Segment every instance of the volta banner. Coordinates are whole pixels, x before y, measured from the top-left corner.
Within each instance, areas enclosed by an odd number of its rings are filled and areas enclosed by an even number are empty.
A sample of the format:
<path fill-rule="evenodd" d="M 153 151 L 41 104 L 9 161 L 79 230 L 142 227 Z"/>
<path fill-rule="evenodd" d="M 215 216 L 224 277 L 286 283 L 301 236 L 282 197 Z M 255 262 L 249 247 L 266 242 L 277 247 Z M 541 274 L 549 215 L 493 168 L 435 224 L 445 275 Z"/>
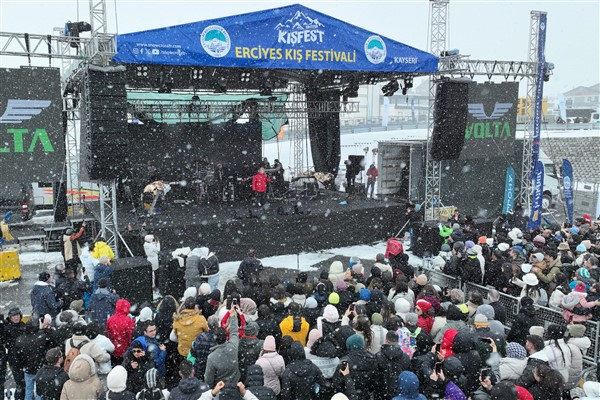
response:
<path fill-rule="evenodd" d="M 545 49 L 547 14 L 541 12 L 539 20 L 538 40 L 537 49 L 537 70 L 535 94 L 533 132 L 532 155 L 532 166 L 536 166 L 539 158 L 539 151 L 541 139 L 542 110 L 543 100 L 543 93 L 544 77 L 546 68 L 545 53 Z"/>
<path fill-rule="evenodd" d="M 504 200 L 503 205 L 502 214 L 507 214 L 511 213 L 514 207 L 515 180 L 515 171 L 510 165 L 506 170 L 506 176 L 505 187 Z"/>
<path fill-rule="evenodd" d="M 542 219 L 543 203 L 544 168 L 542 161 L 538 161 L 535 166 L 533 174 L 533 178 L 534 188 L 532 201 L 531 206 L 530 217 L 527 229 L 530 230 L 534 230 L 540 227 Z"/>
<path fill-rule="evenodd" d="M 19 69 L 0 69 L 0 133 L 2 137 L 0 144 L 0 158 L 2 165 L 0 183 L 14 183 L 51 182 L 59 180 L 65 158 L 64 132 L 62 122 L 62 103 L 59 68 L 25 68 Z"/>
<path fill-rule="evenodd" d="M 563 159 L 562 169 L 563 181 L 563 193 L 565 201 L 567 212 L 568 217 L 570 224 L 573 224 L 574 216 L 574 207 L 573 184 L 573 173 L 572 166 L 569 160 Z"/>
<path fill-rule="evenodd" d="M 360 28 L 306 7 L 297 4 L 279 8 L 175 26 L 117 36 L 117 54 L 113 59 L 118 62 L 133 63 L 250 68 L 355 71 L 431 73 L 438 71 L 438 57 L 375 33 Z"/>

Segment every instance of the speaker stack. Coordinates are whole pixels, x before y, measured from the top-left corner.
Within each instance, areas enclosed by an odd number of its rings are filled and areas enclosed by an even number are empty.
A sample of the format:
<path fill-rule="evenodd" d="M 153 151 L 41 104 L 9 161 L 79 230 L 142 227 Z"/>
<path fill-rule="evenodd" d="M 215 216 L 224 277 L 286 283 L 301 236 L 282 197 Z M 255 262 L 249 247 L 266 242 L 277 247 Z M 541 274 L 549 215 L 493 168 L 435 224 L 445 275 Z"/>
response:
<path fill-rule="evenodd" d="M 136 304 L 140 305 L 144 302 L 152 302 L 153 298 L 152 281 L 152 266 L 145 257 L 129 257 L 116 259 L 112 261 L 111 266 L 114 270 L 111 280 L 112 286 L 120 297 L 129 301 L 132 305 Z"/>
<path fill-rule="evenodd" d="M 468 93 L 469 83 L 465 81 L 453 81 L 451 80 L 438 83 L 436 92 L 434 112 L 434 123 L 430 155 L 433 160 L 437 161 L 457 159 L 460 157 L 465 139 L 465 131 L 467 126 L 468 108 Z"/>

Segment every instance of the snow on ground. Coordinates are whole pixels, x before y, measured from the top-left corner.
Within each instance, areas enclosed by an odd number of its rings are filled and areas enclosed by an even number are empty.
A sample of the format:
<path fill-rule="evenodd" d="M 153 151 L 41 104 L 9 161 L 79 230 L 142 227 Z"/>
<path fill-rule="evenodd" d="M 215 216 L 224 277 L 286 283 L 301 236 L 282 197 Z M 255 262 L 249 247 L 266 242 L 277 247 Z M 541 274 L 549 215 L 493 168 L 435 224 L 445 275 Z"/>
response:
<path fill-rule="evenodd" d="M 54 269 L 54 266 L 57 264 L 63 263 L 63 258 L 61 252 L 50 252 L 46 253 L 42 251 L 34 251 L 32 252 L 23 252 L 19 254 L 20 264 L 21 262 L 21 268 L 26 268 L 29 266 L 38 265 L 42 264 L 48 267 L 48 269 Z"/>

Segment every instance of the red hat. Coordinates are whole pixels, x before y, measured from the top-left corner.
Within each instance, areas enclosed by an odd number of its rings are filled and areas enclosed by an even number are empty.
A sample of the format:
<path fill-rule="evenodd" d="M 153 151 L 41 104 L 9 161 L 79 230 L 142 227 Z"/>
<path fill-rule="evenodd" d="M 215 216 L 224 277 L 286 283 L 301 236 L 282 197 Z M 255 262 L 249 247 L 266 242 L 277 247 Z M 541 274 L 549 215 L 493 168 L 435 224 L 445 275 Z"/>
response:
<path fill-rule="evenodd" d="M 583 214 L 582 218 L 589 224 L 591 223 L 591 216 L 588 214 Z"/>
<path fill-rule="evenodd" d="M 424 314 L 428 312 L 431 308 L 431 303 L 430 303 L 427 301 L 422 299 L 417 301 L 416 306 L 419 307 Z"/>
<path fill-rule="evenodd" d="M 577 283 L 575 286 L 574 291 L 577 292 L 586 293 L 586 287 L 585 283 L 581 282 L 577 282 Z"/>
<path fill-rule="evenodd" d="M 534 400 L 534 399 L 530 392 L 525 388 L 517 385 L 516 387 L 517 389 L 517 399 L 520 400 Z"/>

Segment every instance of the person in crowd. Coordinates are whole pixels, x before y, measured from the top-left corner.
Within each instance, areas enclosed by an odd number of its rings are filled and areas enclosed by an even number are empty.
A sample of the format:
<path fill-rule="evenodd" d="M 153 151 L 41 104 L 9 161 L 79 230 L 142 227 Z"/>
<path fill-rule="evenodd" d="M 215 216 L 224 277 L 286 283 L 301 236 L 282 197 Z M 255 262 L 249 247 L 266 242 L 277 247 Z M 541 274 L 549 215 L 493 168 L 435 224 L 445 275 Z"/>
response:
<path fill-rule="evenodd" d="M 112 342 L 105 336 L 99 333 L 100 329 L 99 325 L 95 322 L 89 322 L 86 327 L 86 335 L 92 343 L 93 343 L 103 351 L 111 355 L 115 348 Z M 110 372 L 111 368 L 110 358 L 109 360 L 103 362 L 99 362 L 97 371 L 99 375 L 106 375 Z"/>
<path fill-rule="evenodd" d="M 506 311 L 504 305 L 500 301 L 500 294 L 498 290 L 493 289 L 489 291 L 487 296 L 488 300 L 488 305 L 492 307 L 494 311 L 494 319 L 498 321 L 502 324 L 506 324 Z"/>
<path fill-rule="evenodd" d="M 519 386 L 521 386 L 527 389 L 531 387 L 536 381 L 534 374 L 535 369 L 540 365 L 544 365 L 548 366 L 548 357 L 544 349 L 545 345 L 543 340 L 541 337 L 534 335 L 529 335 L 526 339 L 526 343 L 525 347 L 528 353 L 528 357 L 526 366 L 522 373 L 515 383 Z"/>
<path fill-rule="evenodd" d="M 263 343 L 263 347 L 259 357 L 255 364 L 261 367 L 263 371 L 264 385 L 272 389 L 272 390 L 277 397 L 281 391 L 280 380 L 283 376 L 285 369 L 285 363 L 282 356 L 277 353 L 275 338 L 270 335 L 265 338 Z"/>
<path fill-rule="evenodd" d="M 169 400 L 197 400 L 206 392 L 210 390 L 210 387 L 205 383 L 198 379 L 194 375 L 194 368 L 192 364 L 189 360 L 182 360 L 179 366 L 179 375 L 181 379 L 176 387 L 171 390 Z"/>
<path fill-rule="evenodd" d="M 165 400 L 169 398 L 169 392 L 167 389 L 163 389 L 161 380 L 159 379 L 158 372 L 155 368 L 150 368 L 146 373 L 145 378 L 145 387 L 141 391 L 136 394 L 136 400 Z"/>
<path fill-rule="evenodd" d="M 135 321 L 128 316 L 131 307 L 129 301 L 121 299 L 117 301 L 115 309 L 115 314 L 108 318 L 106 325 L 106 330 L 107 336 L 114 345 L 115 349 L 111 356 L 111 361 L 113 365 L 119 365 L 122 363 L 124 354 L 128 350 L 132 337 L 132 333 L 135 326 Z"/>
<path fill-rule="evenodd" d="M 160 241 L 156 239 L 154 235 L 149 234 L 144 237 L 144 249 L 145 255 L 149 263 L 151 264 L 153 276 L 152 277 L 152 285 L 155 290 L 159 287 L 159 283 L 157 278 L 159 267 L 159 255 L 161 248 Z"/>
<path fill-rule="evenodd" d="M 501 358 L 499 362 L 499 372 L 501 380 L 505 380 L 516 381 L 522 374 L 527 364 L 527 350 L 519 344 L 514 342 L 509 342 L 506 347 L 506 357 Z"/>
<path fill-rule="evenodd" d="M 111 287 L 111 278 L 114 271 L 111 265 L 111 258 L 105 255 L 99 258 L 99 262 L 94 268 L 94 284 L 92 290 L 94 293 L 97 287 L 97 283 L 102 279 L 106 279 L 108 283 L 106 287 Z"/>
<path fill-rule="evenodd" d="M 256 250 L 250 249 L 247 254 L 247 256 L 240 264 L 237 272 L 237 276 L 242 282 L 246 287 L 252 282 L 260 282 L 260 273 L 263 269 L 263 266 L 261 262 L 256 256 L 257 255 Z"/>
<path fill-rule="evenodd" d="M 128 391 L 135 393 L 140 392 L 144 387 L 146 371 L 147 372 L 155 367 L 153 355 L 148 349 L 147 343 L 143 337 L 139 337 L 132 342 L 128 351 L 124 354 L 122 366 L 124 367 L 127 372 L 126 386 Z"/>
<path fill-rule="evenodd" d="M 398 334 L 392 331 L 388 331 L 385 337 L 385 341 L 380 350 L 376 355 L 378 374 L 381 378 L 382 384 L 377 386 L 378 398 L 385 399 L 389 399 L 399 392 L 399 387 L 398 376 L 405 371 L 410 371 L 411 361 L 408 355 L 403 351 L 398 342 Z"/>
<path fill-rule="evenodd" d="M 301 306 L 295 303 L 291 303 L 289 307 L 289 316 L 282 320 L 279 325 L 280 327 L 282 336 L 291 336 L 295 340 L 300 342 L 304 347 L 306 344 L 307 338 L 310 327 L 305 318 L 301 316 Z"/>
<path fill-rule="evenodd" d="M 194 358 L 194 369 L 196 378 L 202 380 L 204 379 L 207 358 L 211 351 L 212 347 L 216 345 L 214 334 L 219 325 L 217 315 L 211 315 L 207 321 L 208 330 L 198 335 L 195 339 L 190 350 L 190 356 Z"/>
<path fill-rule="evenodd" d="M 418 327 L 422 328 L 427 334 L 430 334 L 433 325 L 434 319 L 430 312 L 431 308 L 431 303 L 425 300 L 418 300 L 416 303 L 415 310 L 418 317 Z"/>
<path fill-rule="evenodd" d="M 214 331 L 216 345 L 213 348 L 207 359 L 205 377 L 205 382 L 211 387 L 220 381 L 227 383 L 235 383 L 239 381 L 240 374 L 238 364 L 239 335 L 238 314 L 240 313 L 239 306 L 232 303 L 229 310 L 230 316 L 228 320 L 228 333 L 223 327 L 219 327 Z M 226 338 L 229 331 L 229 339 Z"/>
<path fill-rule="evenodd" d="M 274 392 L 270 387 L 266 386 L 264 380 L 263 371 L 261 367 L 257 365 L 250 365 L 247 371 L 246 378 L 244 381 L 245 387 L 253 393 L 258 399 L 263 400 L 276 400 L 276 396 Z"/>
<path fill-rule="evenodd" d="M 368 199 L 370 197 L 372 200 L 374 197 L 374 190 L 377 179 L 379 173 L 377 168 L 373 162 L 369 167 L 366 173 L 367 178 L 366 191 L 366 195 Z"/>
<path fill-rule="evenodd" d="M 313 398 L 318 394 L 325 383 L 321 370 L 309 360 L 306 359 L 304 347 L 300 342 L 294 341 L 291 346 L 290 351 L 290 363 L 286 365 L 282 378 L 281 389 L 280 396 L 281 400 L 301 400 Z"/>
<path fill-rule="evenodd" d="M 127 389 L 128 374 L 127 370 L 122 366 L 118 365 L 113 368 L 107 377 L 107 387 L 108 389 L 104 397 L 105 399 L 110 400 L 133 400 L 136 398 L 135 393 Z"/>
<path fill-rule="evenodd" d="M 96 259 L 100 260 L 102 256 L 106 256 L 112 261 L 115 257 L 114 253 L 112 249 L 106 242 L 104 238 L 100 237 L 94 244 L 93 249 L 91 253 L 91 256 Z"/>
<path fill-rule="evenodd" d="M 48 350 L 45 355 L 45 363 L 38 371 L 35 378 L 35 394 L 43 400 L 59 400 L 61 395 L 62 389 L 69 377 L 62 366 L 64 359 L 61 348 L 55 347 Z"/>
<path fill-rule="evenodd" d="M 90 320 L 95 322 L 104 330 L 108 318 L 115 313 L 116 303 L 120 298 L 115 291 L 108 288 L 108 280 L 105 278 L 101 278 L 97 284 L 97 288 L 89 299 L 89 314 Z"/>
<path fill-rule="evenodd" d="M 454 337 L 453 342 L 452 350 L 454 353 L 454 357 L 458 359 L 462 365 L 464 369 L 463 373 L 466 379 L 465 384 L 461 388 L 468 394 L 476 390 L 479 384 L 479 373 L 482 366 L 482 361 L 480 356 L 476 349 L 472 334 L 460 332 Z"/>
<path fill-rule="evenodd" d="M 96 399 L 104 392 L 103 386 L 96 374 L 96 365 L 93 359 L 86 354 L 80 354 L 73 360 L 68 373 L 69 379 L 64 383 L 61 394 L 60 399 L 65 400 Z M 118 369 L 123 367 L 114 367 Z"/>
<path fill-rule="evenodd" d="M 72 270 L 76 275 L 79 262 L 79 258 L 81 255 L 81 249 L 78 241 L 83 235 L 87 224 L 84 220 L 81 225 L 80 229 L 75 234 L 74 229 L 70 227 L 66 229 L 62 238 L 63 243 L 63 247 L 62 251 L 65 262 L 66 267 Z"/>
<path fill-rule="evenodd" d="M 193 342 L 198 335 L 208 330 L 207 320 L 199 313 L 196 307 L 196 302 L 195 297 L 187 297 L 184 301 L 182 310 L 175 314 L 173 318 L 173 328 L 170 335 L 170 340 L 178 343 L 177 349 L 180 356 L 184 358 L 187 357 Z"/>
<path fill-rule="evenodd" d="M 246 383 L 246 372 L 249 366 L 254 364 L 259 357 L 263 346 L 263 341 L 257 338 L 259 327 L 254 321 L 248 321 L 245 326 L 242 337 L 240 338 L 238 348 L 238 364 L 240 372 L 240 380 Z"/>
<path fill-rule="evenodd" d="M 65 354 L 67 355 L 73 347 L 77 348 L 81 354 L 85 354 L 92 358 L 96 364 L 96 371 L 98 366 L 98 365 L 110 361 L 111 357 L 109 353 L 104 350 L 94 342 L 87 336 L 87 327 L 83 322 L 78 322 L 73 327 L 73 336 L 65 342 Z"/>
<path fill-rule="evenodd" d="M 564 388 L 565 386 L 562 374 L 558 371 L 546 365 L 542 364 L 535 368 L 534 373 L 535 383 L 528 388 L 528 389 L 534 400 L 562 400 Z"/>
<path fill-rule="evenodd" d="M 57 300 L 53 285 L 53 281 L 52 277 L 49 273 L 44 271 L 38 275 L 38 280 L 34 285 L 31 292 L 31 303 L 34 315 L 41 316 L 48 314 L 54 319 L 59 312 L 64 304 L 62 300 Z"/>
<path fill-rule="evenodd" d="M 261 207 L 266 204 L 267 200 L 267 184 L 272 182 L 272 179 L 264 173 L 266 168 L 260 167 L 258 171 L 254 176 L 252 180 L 252 189 L 254 193 L 255 198 L 255 202 L 257 206 Z"/>
<path fill-rule="evenodd" d="M 538 322 L 535 309 L 533 305 L 535 301 L 529 297 L 524 297 L 520 299 L 520 308 L 518 313 L 515 317 L 509 333 L 506 338 L 506 342 L 515 342 L 524 346 L 531 326 L 538 325 Z"/>
<path fill-rule="evenodd" d="M 46 331 L 39 329 L 40 325 L 40 321 L 35 318 L 31 318 L 26 322 L 24 333 L 16 339 L 13 349 L 14 357 L 14 361 L 11 365 L 11 369 L 13 373 L 18 369 L 18 374 L 23 374 L 25 383 L 25 400 L 33 399 L 35 382 L 35 377 L 38 371 L 43 366 L 45 353 L 51 346 L 51 340 Z"/>
<path fill-rule="evenodd" d="M 419 383 L 418 378 L 413 372 L 409 371 L 403 371 L 398 375 L 397 382 L 396 396 L 392 397 L 392 400 L 426 400 L 425 396 L 419 392 Z"/>

